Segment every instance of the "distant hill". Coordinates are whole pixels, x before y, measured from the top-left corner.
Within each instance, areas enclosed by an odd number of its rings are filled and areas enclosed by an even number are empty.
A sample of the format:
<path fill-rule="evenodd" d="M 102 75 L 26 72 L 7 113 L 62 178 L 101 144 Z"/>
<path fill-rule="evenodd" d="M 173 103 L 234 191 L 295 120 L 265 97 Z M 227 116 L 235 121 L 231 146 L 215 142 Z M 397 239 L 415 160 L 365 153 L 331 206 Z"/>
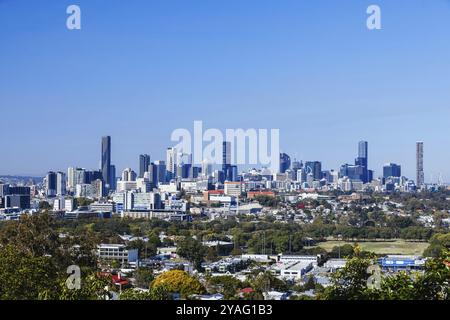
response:
<path fill-rule="evenodd" d="M 27 182 L 31 180 L 36 181 L 34 182 L 39 183 L 43 182 L 44 177 L 27 176 L 23 176 L 5 175 L 0 175 L 0 181 L 3 182 L 11 183 L 22 182 Z"/>

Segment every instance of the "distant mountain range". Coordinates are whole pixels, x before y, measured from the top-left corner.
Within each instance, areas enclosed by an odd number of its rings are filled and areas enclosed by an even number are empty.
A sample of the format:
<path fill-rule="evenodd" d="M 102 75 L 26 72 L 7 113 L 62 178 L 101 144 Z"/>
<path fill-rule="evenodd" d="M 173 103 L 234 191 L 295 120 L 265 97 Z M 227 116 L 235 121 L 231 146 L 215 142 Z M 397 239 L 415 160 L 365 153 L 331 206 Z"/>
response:
<path fill-rule="evenodd" d="M 36 182 L 37 183 L 42 182 L 44 178 L 43 177 L 27 176 L 23 176 L 5 175 L 0 175 L 0 181 L 5 182 L 11 183 L 12 182 L 26 182 L 32 180 Z"/>

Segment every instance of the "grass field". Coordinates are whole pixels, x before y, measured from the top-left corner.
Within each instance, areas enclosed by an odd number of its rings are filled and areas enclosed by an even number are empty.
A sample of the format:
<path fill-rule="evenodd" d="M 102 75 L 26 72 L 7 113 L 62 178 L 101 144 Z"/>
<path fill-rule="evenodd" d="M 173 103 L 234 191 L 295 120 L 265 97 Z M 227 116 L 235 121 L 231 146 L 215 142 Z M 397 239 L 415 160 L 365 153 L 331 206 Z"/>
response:
<path fill-rule="evenodd" d="M 394 240 L 392 241 L 379 241 L 357 242 L 359 244 L 362 250 L 367 251 L 373 252 L 377 254 L 393 254 L 416 255 L 421 255 L 428 246 L 428 242 L 409 242 L 402 240 Z M 333 247 L 346 244 L 352 244 L 356 243 L 356 242 L 336 241 L 327 241 L 316 244 L 320 247 L 328 251 L 331 251 Z"/>

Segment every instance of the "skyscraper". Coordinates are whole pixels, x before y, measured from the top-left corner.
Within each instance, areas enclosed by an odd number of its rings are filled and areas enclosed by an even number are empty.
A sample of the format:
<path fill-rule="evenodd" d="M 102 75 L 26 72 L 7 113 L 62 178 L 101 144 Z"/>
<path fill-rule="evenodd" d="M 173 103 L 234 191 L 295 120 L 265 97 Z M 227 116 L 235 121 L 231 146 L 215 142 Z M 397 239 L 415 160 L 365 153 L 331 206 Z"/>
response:
<path fill-rule="evenodd" d="M 109 190 L 111 182 L 111 172 L 110 174 L 111 166 L 111 137 L 109 136 L 105 136 L 103 137 L 102 138 L 102 158 L 101 162 L 102 176 L 104 183 L 104 189 Z"/>
<path fill-rule="evenodd" d="M 69 192 L 73 192 L 75 189 L 75 168 L 71 167 L 69 167 L 67 173 L 67 188 Z"/>
<path fill-rule="evenodd" d="M 222 178 L 220 182 L 224 182 L 225 180 L 232 181 L 231 163 L 231 142 L 227 141 L 224 141 L 222 145 L 222 171 L 223 173 Z"/>
<path fill-rule="evenodd" d="M 110 190 L 116 191 L 116 169 L 115 165 L 111 165 L 110 168 Z"/>
<path fill-rule="evenodd" d="M 355 165 L 357 166 L 361 166 L 363 171 L 362 174 L 362 179 L 361 179 L 364 183 L 371 182 L 369 181 L 368 158 L 368 142 L 366 141 L 360 141 L 358 144 L 358 157 L 355 161 Z"/>
<path fill-rule="evenodd" d="M 45 189 L 47 197 L 52 197 L 56 196 L 57 190 L 57 175 L 55 172 L 49 171 L 51 172 L 48 172 L 45 178 Z"/>
<path fill-rule="evenodd" d="M 313 179 L 316 180 L 320 180 L 322 177 L 322 165 L 320 161 L 308 161 L 306 162 L 305 163 L 305 170 L 306 174 L 312 174 Z"/>
<path fill-rule="evenodd" d="M 66 195 L 66 177 L 65 173 L 61 172 L 57 172 L 56 177 L 56 193 L 58 196 L 62 196 Z"/>
<path fill-rule="evenodd" d="M 366 141 L 360 141 L 358 145 L 358 157 L 367 159 L 368 157 L 368 142 Z"/>
<path fill-rule="evenodd" d="M 231 165 L 231 142 L 227 141 L 225 141 L 223 142 L 222 159 L 222 164 L 223 168 L 224 168 L 229 165 Z"/>
<path fill-rule="evenodd" d="M 394 163 L 388 163 L 383 166 L 383 178 L 388 179 L 386 178 L 393 177 L 401 177 L 401 166 Z"/>
<path fill-rule="evenodd" d="M 416 143 L 416 179 L 417 187 L 419 188 L 423 187 L 425 183 L 424 174 L 423 158 L 424 154 L 424 143 L 420 141 Z"/>
<path fill-rule="evenodd" d="M 139 156 L 139 178 L 143 178 L 146 171 L 147 172 L 149 170 L 150 160 L 150 156 L 146 154 L 144 154 Z"/>
<path fill-rule="evenodd" d="M 135 181 L 136 181 L 136 173 L 130 168 L 126 168 L 122 173 L 122 181 L 126 182 Z"/>
<path fill-rule="evenodd" d="M 290 169 L 291 165 L 291 161 L 290 156 L 285 153 L 281 153 L 280 156 L 280 160 L 279 167 L 280 165 L 279 173 L 285 173 L 286 171 L 286 170 Z"/>
<path fill-rule="evenodd" d="M 167 175 L 168 181 L 176 177 L 177 167 L 177 149 L 172 147 L 173 148 L 168 148 L 166 154 L 166 165 Z"/>

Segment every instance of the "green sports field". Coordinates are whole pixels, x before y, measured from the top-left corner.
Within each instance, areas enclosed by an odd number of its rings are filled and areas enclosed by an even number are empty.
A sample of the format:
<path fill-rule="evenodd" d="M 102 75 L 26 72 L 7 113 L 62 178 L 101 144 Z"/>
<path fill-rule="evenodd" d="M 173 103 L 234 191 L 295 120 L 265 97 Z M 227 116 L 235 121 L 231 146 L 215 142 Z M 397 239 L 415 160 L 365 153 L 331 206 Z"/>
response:
<path fill-rule="evenodd" d="M 358 242 L 336 241 L 329 241 L 318 243 L 317 246 L 321 247 L 328 251 L 331 251 L 333 247 L 346 244 L 352 244 L 358 243 L 363 251 L 368 251 L 373 252 L 377 254 L 392 254 L 415 255 L 421 255 L 428 246 L 428 242 L 411 242 L 403 240 L 394 240 L 392 241 L 378 241 Z"/>

